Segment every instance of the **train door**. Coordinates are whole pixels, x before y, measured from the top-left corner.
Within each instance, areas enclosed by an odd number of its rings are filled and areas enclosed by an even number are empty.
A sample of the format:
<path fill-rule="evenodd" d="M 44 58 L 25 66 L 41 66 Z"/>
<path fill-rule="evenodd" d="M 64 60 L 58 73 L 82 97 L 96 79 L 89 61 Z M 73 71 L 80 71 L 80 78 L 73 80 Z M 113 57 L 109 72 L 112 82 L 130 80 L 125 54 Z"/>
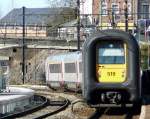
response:
<path fill-rule="evenodd" d="M 104 83 L 121 83 L 125 81 L 126 79 L 127 72 L 126 71 L 127 67 L 126 54 L 126 44 L 121 41 L 103 41 L 97 45 L 96 48 L 96 57 L 97 61 L 96 62 L 96 66 L 97 78 L 99 82 Z"/>

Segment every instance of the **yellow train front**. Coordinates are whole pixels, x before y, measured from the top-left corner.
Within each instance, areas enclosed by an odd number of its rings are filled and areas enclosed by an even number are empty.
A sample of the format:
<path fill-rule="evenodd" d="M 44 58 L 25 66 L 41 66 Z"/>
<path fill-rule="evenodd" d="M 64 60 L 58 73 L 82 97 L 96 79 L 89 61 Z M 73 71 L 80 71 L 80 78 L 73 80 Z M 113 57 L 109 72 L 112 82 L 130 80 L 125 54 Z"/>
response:
<path fill-rule="evenodd" d="M 83 48 L 83 64 L 84 68 L 83 75 L 83 83 L 82 88 L 83 96 L 89 105 L 93 106 L 97 106 L 101 104 L 133 104 L 141 100 L 141 85 L 140 66 L 139 51 L 139 47 L 137 42 L 133 36 L 123 31 L 115 30 L 102 30 L 104 31 L 99 31 L 92 35 L 89 39 L 85 41 Z"/>

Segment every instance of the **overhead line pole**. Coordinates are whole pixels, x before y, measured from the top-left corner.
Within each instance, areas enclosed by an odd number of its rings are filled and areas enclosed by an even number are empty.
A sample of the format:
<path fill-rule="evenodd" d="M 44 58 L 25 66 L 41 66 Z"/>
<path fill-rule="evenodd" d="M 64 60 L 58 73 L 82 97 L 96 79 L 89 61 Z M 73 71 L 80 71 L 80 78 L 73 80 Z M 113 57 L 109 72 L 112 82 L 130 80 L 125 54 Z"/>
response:
<path fill-rule="evenodd" d="M 112 27 L 114 30 L 115 26 L 115 14 L 113 10 L 112 12 Z"/>
<path fill-rule="evenodd" d="M 125 0 L 125 4 L 126 6 L 124 12 L 125 10 L 125 31 L 128 32 L 128 0 Z"/>
<path fill-rule="evenodd" d="M 77 0 L 77 50 L 80 51 L 80 0 Z"/>
<path fill-rule="evenodd" d="M 23 9 L 23 21 L 22 28 L 23 26 L 22 37 L 22 80 L 24 85 L 25 81 L 25 7 L 21 8 Z"/>

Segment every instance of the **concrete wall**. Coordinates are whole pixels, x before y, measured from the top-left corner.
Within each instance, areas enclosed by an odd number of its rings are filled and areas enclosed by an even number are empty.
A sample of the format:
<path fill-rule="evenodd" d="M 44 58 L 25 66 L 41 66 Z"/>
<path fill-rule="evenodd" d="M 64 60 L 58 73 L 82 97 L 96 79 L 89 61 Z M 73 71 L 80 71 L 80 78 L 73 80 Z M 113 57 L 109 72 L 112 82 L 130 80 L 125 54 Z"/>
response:
<path fill-rule="evenodd" d="M 48 56 L 52 54 L 56 54 L 62 52 L 68 52 L 65 50 L 54 50 L 44 49 L 46 50 L 40 49 L 25 49 L 25 71 L 26 75 L 25 80 L 26 85 L 27 83 L 31 84 L 30 83 L 34 84 L 39 83 L 44 81 L 45 76 L 45 61 Z M 9 48 L 11 49 L 6 49 L 0 50 L 0 55 L 7 56 L 11 57 L 10 58 L 9 63 L 10 69 L 9 80 L 9 84 L 22 84 L 22 53 L 22 49 L 20 48 Z"/>

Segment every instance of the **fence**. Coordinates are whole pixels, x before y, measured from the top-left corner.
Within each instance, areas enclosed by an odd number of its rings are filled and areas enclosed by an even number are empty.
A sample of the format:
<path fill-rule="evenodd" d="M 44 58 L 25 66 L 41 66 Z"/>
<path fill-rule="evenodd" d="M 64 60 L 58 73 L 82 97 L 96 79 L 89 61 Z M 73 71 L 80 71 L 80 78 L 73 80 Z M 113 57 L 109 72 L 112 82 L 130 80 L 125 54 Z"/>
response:
<path fill-rule="evenodd" d="M 77 20 L 73 20 L 69 19 L 66 23 L 53 26 L 43 25 L 31 24 L 33 25 L 25 25 L 25 37 L 32 38 L 38 37 L 41 38 L 47 38 L 51 37 L 58 40 L 65 39 L 69 41 L 70 40 L 77 40 Z M 107 16 L 108 15 L 102 16 L 102 14 L 96 14 L 92 15 L 88 14 L 90 15 L 81 15 L 80 18 L 80 36 L 81 40 L 87 40 L 85 39 L 91 35 L 95 30 L 112 29 L 112 28 L 117 29 L 125 30 L 126 26 L 125 19 L 124 15 L 122 13 L 119 18 L 118 16 L 120 15 L 114 15 L 110 14 L 108 19 Z M 129 15 L 128 20 L 128 31 L 134 35 L 137 39 L 138 41 L 142 41 L 146 42 L 145 44 L 147 45 L 150 39 L 150 24 L 149 20 L 143 19 L 145 20 L 138 20 L 136 16 Z M 9 25 L 12 23 L 1 23 L 0 28 L 0 37 L 5 38 L 20 38 L 22 37 L 23 29 L 21 25 L 17 25 L 17 23 L 13 24 L 15 25 Z M 148 68 L 150 63 L 148 62 L 150 61 L 149 46 L 143 46 L 144 51 L 143 49 L 142 63 L 145 64 L 146 62 L 146 66 L 144 66 L 144 68 Z M 36 75 L 37 69 L 40 65 L 36 63 L 38 61 L 35 61 L 35 62 L 32 66 L 32 70 L 28 76 L 26 76 L 26 77 L 31 78 L 29 75 L 31 75 L 37 80 Z M 28 53 L 26 50 L 26 55 L 25 57 L 27 61 L 35 60 L 35 55 L 34 53 L 32 58 L 27 58 Z M 22 72 L 21 72 L 17 74 L 21 76 L 17 78 L 22 78 Z M 36 58 L 39 59 L 44 56 L 40 55 L 41 56 Z M 20 56 L 20 60 L 22 58 L 21 54 Z M 43 59 L 42 63 L 45 60 Z M 42 52 L 41 50 L 42 54 L 45 54 Z M 36 69 L 34 72 L 34 68 Z"/>
<path fill-rule="evenodd" d="M 64 39 L 68 41 L 71 40 L 77 40 L 77 30 L 76 26 L 71 26 L 59 27 L 61 26 L 54 28 L 49 27 L 51 26 L 35 26 L 37 25 L 33 26 L 30 25 L 25 27 L 25 37 L 28 38 L 34 39 L 35 38 L 40 38 L 44 39 L 44 38 L 46 39 L 50 37 L 50 38 L 55 39 L 61 40 L 61 39 L 65 40 Z M 23 35 L 23 30 L 22 26 L 14 25 L 15 26 L 9 25 L 3 25 L 5 26 L 0 26 L 0 38 L 6 39 L 9 38 L 21 38 Z M 85 37 L 90 36 L 88 35 L 92 33 L 89 31 L 93 29 L 90 28 L 81 28 L 80 33 L 81 35 L 80 36 L 81 40 L 85 40 Z"/>

